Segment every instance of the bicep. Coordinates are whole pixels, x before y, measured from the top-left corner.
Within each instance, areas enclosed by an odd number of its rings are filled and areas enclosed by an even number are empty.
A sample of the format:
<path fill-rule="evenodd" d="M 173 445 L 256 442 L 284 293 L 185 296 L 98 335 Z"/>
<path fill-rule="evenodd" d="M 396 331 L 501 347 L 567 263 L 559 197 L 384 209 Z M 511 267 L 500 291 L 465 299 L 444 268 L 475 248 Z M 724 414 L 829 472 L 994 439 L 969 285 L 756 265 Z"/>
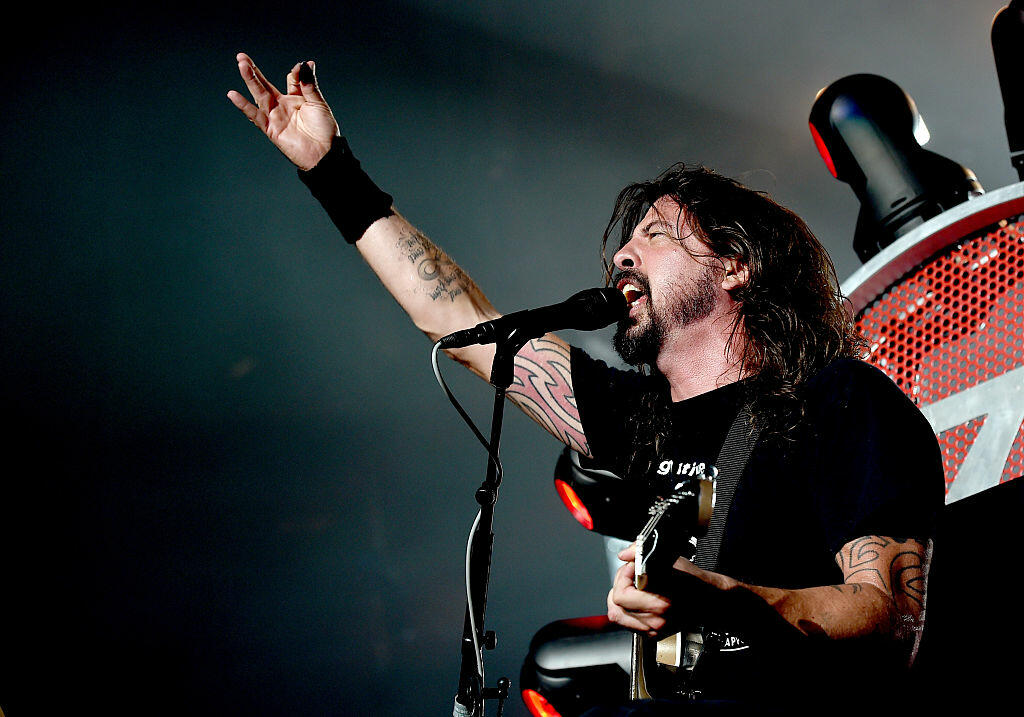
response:
<path fill-rule="evenodd" d="M 569 447 L 585 456 L 590 456 L 589 448 L 583 429 L 572 386 L 570 363 L 570 347 L 565 341 L 550 333 L 527 343 L 515 358 L 515 378 L 507 393 L 508 397 L 535 421 Z"/>
<path fill-rule="evenodd" d="M 870 584 L 878 588 L 894 603 L 901 614 L 919 618 L 923 610 L 926 569 L 926 546 L 917 540 L 909 539 L 901 541 L 886 536 L 870 535 L 853 540 L 844 545 L 834 557 L 843 574 L 844 583 L 850 585 Z"/>

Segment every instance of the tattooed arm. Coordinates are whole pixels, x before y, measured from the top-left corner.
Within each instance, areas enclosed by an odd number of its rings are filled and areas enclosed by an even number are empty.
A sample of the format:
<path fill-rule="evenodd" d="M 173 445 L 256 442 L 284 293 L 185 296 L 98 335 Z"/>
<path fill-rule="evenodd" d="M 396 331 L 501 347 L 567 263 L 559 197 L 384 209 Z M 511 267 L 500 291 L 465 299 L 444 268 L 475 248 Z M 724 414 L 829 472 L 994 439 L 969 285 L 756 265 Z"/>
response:
<path fill-rule="evenodd" d="M 867 536 L 847 543 L 835 557 L 844 577 L 844 585 L 834 587 L 841 593 L 856 594 L 873 586 L 884 601 L 885 611 L 890 620 L 888 624 L 879 624 L 879 628 L 899 638 L 919 638 L 924 614 L 925 585 L 929 555 L 926 545 L 912 539 L 899 541 L 883 536 Z"/>
<path fill-rule="evenodd" d="M 361 254 L 420 330 L 433 341 L 450 333 L 500 316 L 475 283 L 441 250 L 399 214 L 375 222 L 356 244 Z M 569 363 L 569 344 L 551 334 L 530 341 L 516 356 L 514 381 L 507 391 L 508 397 L 551 434 L 582 454 L 590 455 L 572 391 Z M 489 376 L 494 354 L 494 345 L 467 347 L 449 351 L 450 356 L 486 380 Z"/>
<path fill-rule="evenodd" d="M 623 551 L 619 558 L 628 561 L 619 571 L 608 597 L 609 619 L 632 629 L 653 634 L 673 631 L 674 610 L 685 610 L 689 601 L 691 610 L 716 602 L 729 609 L 730 598 L 755 595 L 775 610 L 783 619 L 806 635 L 819 635 L 840 639 L 879 635 L 904 644 L 913 655 L 923 616 L 926 548 L 916 540 L 899 541 L 883 536 L 866 536 L 846 544 L 835 557 L 843 576 L 843 584 L 792 590 L 748 585 L 723 575 L 702 570 L 681 557 L 674 568 L 699 580 L 691 582 L 691 595 L 674 594 L 666 596 L 640 591 L 633 587 L 634 566 L 632 548 Z"/>
<path fill-rule="evenodd" d="M 878 634 L 901 641 L 917 641 L 923 616 L 926 569 L 926 546 L 915 540 L 898 541 L 884 536 L 865 536 L 846 544 L 834 557 L 843 575 L 843 584 L 790 591 L 759 588 L 749 588 L 770 603 L 782 617 L 806 634 L 823 634 L 833 638 L 847 638 Z"/>
<path fill-rule="evenodd" d="M 447 334 L 500 316 L 473 281 L 442 251 L 398 213 L 373 221 L 355 245 L 386 287 L 421 330 L 434 341 Z M 228 99 L 298 167 L 307 171 L 317 165 L 327 154 L 341 131 L 316 81 L 314 62 L 297 63 L 287 75 L 285 94 L 271 84 L 247 54 L 237 54 L 238 71 L 256 103 L 249 102 L 237 91 L 228 92 Z M 551 335 L 531 341 L 515 358 L 515 378 L 506 395 L 549 432 L 584 455 L 589 452 L 571 390 L 568 344 Z M 450 351 L 451 356 L 485 379 L 489 377 L 494 353 L 494 346 L 476 346 Z"/>

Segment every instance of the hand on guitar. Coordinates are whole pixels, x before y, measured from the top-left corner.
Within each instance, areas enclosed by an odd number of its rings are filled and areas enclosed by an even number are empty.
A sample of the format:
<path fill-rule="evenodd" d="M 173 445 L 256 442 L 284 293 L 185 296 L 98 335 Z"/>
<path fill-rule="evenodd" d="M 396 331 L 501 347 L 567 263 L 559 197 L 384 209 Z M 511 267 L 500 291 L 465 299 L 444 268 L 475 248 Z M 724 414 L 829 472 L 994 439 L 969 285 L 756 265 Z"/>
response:
<path fill-rule="evenodd" d="M 872 613 L 882 610 L 874 601 L 874 592 L 859 583 L 794 590 L 786 590 L 748 585 L 725 575 L 700 569 L 689 560 L 678 558 L 667 575 L 652 575 L 645 590 L 635 587 L 635 549 L 632 545 L 618 554 L 625 563 L 618 571 L 607 599 L 609 620 L 646 636 L 659 638 L 700 625 L 704 629 L 728 632 L 778 644 L 804 640 L 808 636 L 837 638 L 875 631 Z M 853 629 L 836 619 L 848 611 L 855 615 Z M 894 601 L 881 600 L 887 605 Z"/>
<path fill-rule="evenodd" d="M 671 575 L 660 580 L 653 576 L 647 590 L 641 590 L 636 587 L 635 547 L 631 545 L 617 555 L 625 563 L 617 572 L 607 599 L 608 617 L 611 621 L 638 632 L 654 637 L 674 633 L 687 627 L 681 623 L 684 615 L 689 619 L 710 612 L 718 612 L 715 608 L 725 600 L 726 591 L 738 583 L 725 576 L 700 569 L 690 561 L 681 557 L 673 564 Z"/>

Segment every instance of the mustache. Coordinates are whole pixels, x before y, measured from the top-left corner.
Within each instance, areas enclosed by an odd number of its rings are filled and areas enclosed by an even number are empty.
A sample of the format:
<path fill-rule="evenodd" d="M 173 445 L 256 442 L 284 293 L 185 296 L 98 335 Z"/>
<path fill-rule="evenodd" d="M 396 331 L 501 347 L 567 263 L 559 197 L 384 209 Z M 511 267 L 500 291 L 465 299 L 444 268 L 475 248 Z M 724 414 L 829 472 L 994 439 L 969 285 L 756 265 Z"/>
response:
<path fill-rule="evenodd" d="M 632 283 L 642 289 L 645 294 L 650 294 L 650 287 L 646 277 L 636 270 L 627 268 L 616 272 L 612 278 L 612 286 L 617 286 L 624 280 Z"/>

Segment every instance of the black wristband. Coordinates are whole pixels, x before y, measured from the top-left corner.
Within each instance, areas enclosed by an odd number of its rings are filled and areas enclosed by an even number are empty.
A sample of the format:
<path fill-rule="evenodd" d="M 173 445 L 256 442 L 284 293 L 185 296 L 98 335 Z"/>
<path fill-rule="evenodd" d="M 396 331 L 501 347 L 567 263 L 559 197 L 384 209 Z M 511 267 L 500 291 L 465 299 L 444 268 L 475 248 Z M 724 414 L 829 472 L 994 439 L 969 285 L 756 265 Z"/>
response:
<path fill-rule="evenodd" d="M 298 176 L 324 208 L 347 242 L 353 244 L 360 239 L 370 225 L 379 219 L 393 214 L 392 206 L 393 198 L 378 187 L 361 168 L 344 137 L 336 136 L 328 153 L 309 171 L 298 169 Z"/>

